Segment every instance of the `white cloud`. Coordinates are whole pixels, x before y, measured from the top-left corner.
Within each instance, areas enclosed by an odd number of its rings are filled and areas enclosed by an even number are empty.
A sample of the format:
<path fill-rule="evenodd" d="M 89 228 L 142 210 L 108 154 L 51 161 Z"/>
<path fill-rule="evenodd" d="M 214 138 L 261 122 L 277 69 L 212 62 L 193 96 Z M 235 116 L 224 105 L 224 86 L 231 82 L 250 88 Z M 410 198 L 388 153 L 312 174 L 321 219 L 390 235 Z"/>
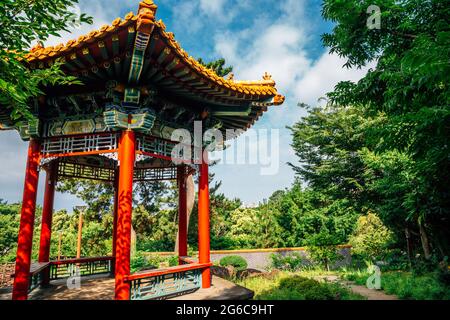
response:
<path fill-rule="evenodd" d="M 79 27 L 73 29 L 68 32 L 64 32 L 60 33 L 61 37 L 51 36 L 45 43 L 46 46 L 54 46 L 62 43 L 66 43 L 67 41 L 76 39 L 81 36 L 90 33 L 91 31 L 100 29 L 104 25 L 111 25 L 112 21 L 119 16 L 120 8 L 123 8 L 123 3 L 120 1 L 95 1 L 81 0 L 76 8 L 71 12 L 78 13 L 85 13 L 93 18 L 93 24 L 83 24 Z M 136 13 L 138 6 L 138 1 L 129 1 L 134 3 L 132 9 Z"/>
<path fill-rule="evenodd" d="M 225 0 L 200 0 L 200 7 L 206 14 L 215 15 L 222 14 L 224 7 L 225 4 Z"/>

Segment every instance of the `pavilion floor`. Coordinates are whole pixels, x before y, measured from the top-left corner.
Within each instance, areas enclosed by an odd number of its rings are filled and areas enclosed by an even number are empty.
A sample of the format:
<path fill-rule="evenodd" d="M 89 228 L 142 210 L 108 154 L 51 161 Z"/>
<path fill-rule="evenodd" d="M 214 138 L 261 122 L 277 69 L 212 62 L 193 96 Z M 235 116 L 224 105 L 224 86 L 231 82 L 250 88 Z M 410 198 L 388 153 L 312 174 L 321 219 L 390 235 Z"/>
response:
<path fill-rule="evenodd" d="M 81 279 L 81 289 L 68 289 L 65 280 L 55 281 L 51 282 L 50 286 L 44 289 L 37 289 L 30 294 L 29 299 L 32 300 L 112 300 L 114 297 L 114 279 L 101 276 L 92 276 Z M 211 289 L 201 289 L 189 294 L 173 298 L 170 300 L 248 300 L 253 298 L 253 292 L 224 279 L 219 277 L 214 276 Z M 11 299 L 11 293 L 0 294 L 0 300 L 7 300 Z"/>

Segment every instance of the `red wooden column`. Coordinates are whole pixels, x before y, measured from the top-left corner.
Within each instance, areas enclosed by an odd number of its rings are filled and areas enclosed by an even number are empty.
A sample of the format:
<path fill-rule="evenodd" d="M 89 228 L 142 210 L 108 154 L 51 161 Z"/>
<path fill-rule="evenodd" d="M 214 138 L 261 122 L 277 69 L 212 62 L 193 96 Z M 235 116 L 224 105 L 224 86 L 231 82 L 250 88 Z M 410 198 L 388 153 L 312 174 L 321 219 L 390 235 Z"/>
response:
<path fill-rule="evenodd" d="M 183 257 L 187 256 L 188 251 L 187 238 L 187 229 L 188 231 L 187 222 L 187 205 L 186 182 L 186 169 L 184 165 L 177 167 L 177 177 L 179 192 L 179 228 L 178 237 L 179 235 L 178 244 L 178 251 L 179 257 Z M 181 258 L 178 264 L 182 264 Z"/>
<path fill-rule="evenodd" d="M 20 225 L 18 237 L 18 246 L 16 259 L 15 274 L 12 297 L 13 300 L 26 300 L 27 298 L 29 285 L 29 274 L 31 262 L 31 257 L 33 234 L 35 214 L 37 190 L 38 186 L 39 174 L 38 170 L 40 154 L 40 143 L 36 140 L 31 140 L 29 145 L 24 187 L 23 199 L 21 211 Z"/>
<path fill-rule="evenodd" d="M 113 221 L 112 242 L 112 256 L 114 257 L 116 256 L 116 252 L 117 232 L 117 228 L 118 208 L 118 188 L 119 174 L 118 170 L 116 170 L 114 184 L 114 190 L 113 217 Z"/>
<path fill-rule="evenodd" d="M 57 161 L 52 161 L 47 169 L 45 186 L 43 207 L 42 214 L 42 220 L 40 240 L 40 244 L 38 262 L 49 262 L 50 258 L 51 235 L 52 231 L 52 221 L 54 201 L 55 190 L 57 181 L 57 175 L 58 165 Z M 46 273 L 43 280 L 43 285 L 49 284 L 49 275 L 50 274 Z"/>
<path fill-rule="evenodd" d="M 130 275 L 130 256 L 131 234 L 132 212 L 132 195 L 135 155 L 135 145 L 136 141 L 134 132 L 130 130 L 123 131 L 119 151 L 120 167 L 119 172 L 118 195 L 117 235 L 116 245 L 115 280 L 115 300 L 129 300 L 130 296 L 130 284 L 124 281 L 124 277 Z"/>
<path fill-rule="evenodd" d="M 199 240 L 198 244 L 199 250 L 199 263 L 210 263 L 210 208 L 209 189 L 208 156 L 207 151 L 204 150 L 201 164 L 200 165 L 199 187 L 198 200 L 198 232 Z M 209 267 L 202 272 L 202 288 L 211 288 L 211 273 Z"/>
<path fill-rule="evenodd" d="M 120 152 L 118 155 L 118 165 L 116 171 L 115 169 L 114 186 L 114 201 L 113 208 L 114 212 L 112 213 L 114 214 L 113 219 L 113 224 L 112 245 L 112 255 L 115 259 L 116 255 L 116 251 L 117 233 L 118 208 L 119 199 L 118 196 L 119 177 L 120 171 L 119 172 L 120 162 Z M 118 148 L 120 149 L 122 137 L 120 137 L 118 143 Z M 115 263 L 114 261 L 113 270 L 113 274 L 115 274 Z"/>

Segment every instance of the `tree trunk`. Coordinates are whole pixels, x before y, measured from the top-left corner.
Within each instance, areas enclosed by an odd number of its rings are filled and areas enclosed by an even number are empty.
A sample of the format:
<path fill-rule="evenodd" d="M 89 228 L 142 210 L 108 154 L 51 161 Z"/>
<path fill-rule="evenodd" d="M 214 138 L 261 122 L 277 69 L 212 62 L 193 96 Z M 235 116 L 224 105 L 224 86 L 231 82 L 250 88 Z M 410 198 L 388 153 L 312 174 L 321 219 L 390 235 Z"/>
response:
<path fill-rule="evenodd" d="M 413 258 L 413 253 L 411 239 L 411 233 L 408 227 L 405 228 L 405 232 L 407 247 L 407 254 L 410 266 L 411 268 L 412 264 Z"/>
<path fill-rule="evenodd" d="M 189 230 L 189 226 L 190 218 L 194 205 L 195 201 L 195 185 L 194 180 L 192 175 L 189 175 L 186 179 L 186 183 L 187 203 L 187 227 Z M 176 239 L 175 244 L 175 252 L 178 253 L 179 251 L 179 231 L 177 231 Z M 187 233 L 188 235 L 188 230 L 187 231 L 186 235 Z"/>
<path fill-rule="evenodd" d="M 425 258 L 428 260 L 431 258 L 431 253 L 430 246 L 427 234 L 423 222 L 420 222 L 419 220 L 419 224 L 420 236 L 423 249 Z"/>

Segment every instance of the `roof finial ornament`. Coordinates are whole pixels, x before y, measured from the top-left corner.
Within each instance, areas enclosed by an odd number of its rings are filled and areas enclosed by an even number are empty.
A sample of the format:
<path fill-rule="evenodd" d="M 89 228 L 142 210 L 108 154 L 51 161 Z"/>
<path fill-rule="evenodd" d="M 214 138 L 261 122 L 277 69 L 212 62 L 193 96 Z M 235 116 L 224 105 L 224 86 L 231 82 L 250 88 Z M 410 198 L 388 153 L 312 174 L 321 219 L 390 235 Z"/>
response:
<path fill-rule="evenodd" d="M 228 76 L 227 79 L 228 80 L 232 81 L 233 79 L 234 81 L 234 73 L 231 72 Z"/>
<path fill-rule="evenodd" d="M 263 80 L 273 80 L 272 78 L 272 74 L 271 76 L 268 72 L 265 72 L 264 76 L 263 74 Z"/>

